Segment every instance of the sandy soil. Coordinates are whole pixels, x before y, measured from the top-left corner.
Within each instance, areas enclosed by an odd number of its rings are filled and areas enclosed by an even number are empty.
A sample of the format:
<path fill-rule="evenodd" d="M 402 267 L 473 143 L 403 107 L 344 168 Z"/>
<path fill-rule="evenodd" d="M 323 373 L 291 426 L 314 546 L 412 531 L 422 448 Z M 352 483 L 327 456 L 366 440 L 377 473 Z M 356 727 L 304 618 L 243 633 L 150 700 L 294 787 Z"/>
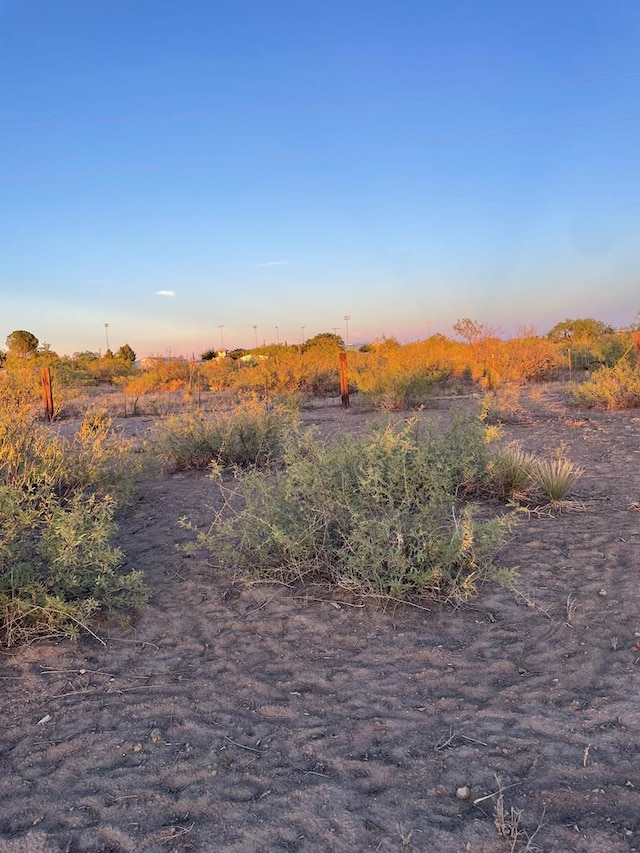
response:
<path fill-rule="evenodd" d="M 131 565 L 145 570 L 152 592 L 151 604 L 136 619 L 134 633 L 103 625 L 97 640 L 34 646 L 3 654 L 0 661 L 0 853 L 159 853 L 163 851 L 431 851 L 481 853 L 528 850 L 615 853 L 640 850 L 640 441 L 640 418 L 634 412 L 606 413 L 571 409 L 544 392 L 529 403 L 527 419 L 506 426 L 506 435 L 539 452 L 565 445 L 568 455 L 586 469 L 578 487 L 579 509 L 524 517 L 501 556 L 502 564 L 520 566 L 519 595 L 488 584 L 471 604 L 459 610 L 358 607 L 339 599 L 310 600 L 281 587 L 241 587 L 222 571 L 210 569 L 204 555 L 188 558 L 174 548 L 190 536 L 176 524 L 183 514 L 204 525 L 217 498 L 215 485 L 200 473 L 150 477 L 121 523 L 120 542 Z M 327 431 L 362 428 L 367 416 L 328 407 L 307 414 Z M 495 824 L 501 786 L 506 824 L 519 823 L 517 837 L 502 838 Z M 153 424 L 137 418 L 129 426 L 143 436 Z M 469 786 L 469 799 L 457 799 L 456 789 Z"/>

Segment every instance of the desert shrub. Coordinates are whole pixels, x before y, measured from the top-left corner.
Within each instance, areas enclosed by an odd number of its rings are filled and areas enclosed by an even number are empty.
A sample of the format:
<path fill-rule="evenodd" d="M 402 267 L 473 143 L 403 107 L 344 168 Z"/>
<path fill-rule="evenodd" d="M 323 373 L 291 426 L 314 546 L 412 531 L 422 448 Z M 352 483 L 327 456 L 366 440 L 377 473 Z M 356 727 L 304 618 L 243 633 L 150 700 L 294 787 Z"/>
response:
<path fill-rule="evenodd" d="M 153 394 L 168 395 L 177 391 L 189 393 L 192 388 L 196 368 L 194 364 L 183 358 L 175 357 L 155 357 L 145 359 L 143 369 L 113 378 L 123 388 L 124 392 L 132 402 L 133 414 L 138 414 L 138 405 L 140 398 Z"/>
<path fill-rule="evenodd" d="M 632 332 L 617 332 L 600 335 L 589 340 L 583 339 L 566 342 L 562 348 L 565 361 L 570 358 L 572 367 L 577 370 L 590 370 L 602 366 L 613 367 L 622 359 L 632 364 L 636 363 Z"/>
<path fill-rule="evenodd" d="M 139 466 L 132 461 L 131 444 L 120 437 L 113 428 L 113 420 L 102 410 L 87 410 L 78 430 L 73 438 L 64 438 L 52 431 L 51 427 L 38 420 L 32 407 L 20 397 L 6 396 L 0 419 L 0 482 L 26 489 L 33 488 L 46 488 L 62 496 L 70 494 L 79 489 L 91 488 L 116 497 L 120 502 L 125 502 L 132 491 Z"/>
<path fill-rule="evenodd" d="M 234 374 L 239 370 L 238 363 L 232 358 L 227 357 L 223 358 L 214 358 L 207 360 L 199 366 L 199 370 L 204 386 L 210 390 L 215 392 L 226 390 L 231 386 Z"/>
<path fill-rule="evenodd" d="M 496 357 L 499 362 L 499 371 L 504 382 L 522 382 L 534 380 L 538 381 L 550 378 L 561 363 L 561 351 L 559 346 L 545 338 L 538 337 L 530 330 L 523 329 L 521 334 L 517 337 L 500 343 Z"/>
<path fill-rule="evenodd" d="M 266 397 L 282 394 L 292 394 L 307 390 L 306 373 L 304 357 L 297 348 L 282 346 L 277 346 L 267 349 L 263 356 L 254 361 L 245 363 L 232 375 L 232 387 L 240 392 L 258 393 Z"/>
<path fill-rule="evenodd" d="M 110 419 L 102 411 L 88 412 L 74 438 L 64 439 L 37 419 L 25 396 L 7 394 L 0 417 L 0 642 L 9 645 L 42 636 L 76 636 L 80 628 L 89 628 L 88 620 L 100 613 L 111 613 L 129 605 L 141 604 L 147 594 L 140 572 L 119 573 L 123 553 L 109 544 L 115 529 L 113 518 L 117 502 L 125 499 L 132 485 L 136 466 L 132 464 L 128 447 L 112 434 Z"/>
<path fill-rule="evenodd" d="M 357 385 L 366 400 L 370 401 L 374 407 L 387 410 L 406 410 L 413 409 L 426 405 L 433 396 L 439 384 L 443 382 L 448 376 L 447 371 L 432 366 L 398 371 L 381 371 L 376 374 L 360 374 L 357 379 Z"/>
<path fill-rule="evenodd" d="M 267 473 L 256 469 L 238 470 L 232 486 L 220 481 L 225 500 L 208 533 L 200 533 L 192 547 L 207 547 L 217 562 L 253 576 L 287 582 L 308 581 L 328 584 L 363 595 L 407 599 L 469 597 L 483 579 L 495 574 L 493 559 L 511 524 L 510 514 L 482 521 L 463 496 L 480 488 L 486 465 L 486 448 L 478 421 L 456 422 L 449 430 L 439 433 L 416 421 L 377 430 L 363 438 L 349 438 L 325 445 L 312 433 L 292 433 L 284 451 L 284 464 Z"/>
<path fill-rule="evenodd" d="M 32 362 L 23 360 L 13 360 L 9 358 L 6 366 L 0 373 L 0 391 L 4 404 L 5 398 L 12 404 L 19 400 L 26 406 L 30 401 L 33 406 L 38 405 L 41 398 L 40 371 L 34 367 Z"/>
<path fill-rule="evenodd" d="M 337 394 L 339 390 L 338 368 L 339 360 L 339 349 L 333 342 L 326 345 L 317 344 L 302 348 L 280 345 L 265 347 L 251 354 L 250 360 L 242 362 L 230 378 L 230 386 L 241 392 L 253 392 L 272 399 L 277 396 L 301 394 L 324 397 L 330 394 Z"/>
<path fill-rule="evenodd" d="M 123 559 L 122 551 L 110 544 L 114 530 L 113 515 L 115 504 L 113 498 L 77 493 L 65 501 L 46 490 L 26 492 L 15 485 L 0 485 L 0 643 L 8 646 L 42 637 L 76 637 L 81 630 L 87 630 L 91 619 L 99 613 L 112 615 L 132 606 L 140 606 L 146 599 L 147 591 L 140 571 L 123 574 L 118 571 Z"/>
<path fill-rule="evenodd" d="M 521 402 L 521 388 L 517 385 L 503 385 L 493 390 L 487 391 L 481 401 L 481 411 L 480 416 L 483 421 L 489 424 L 515 422 L 521 420 L 524 414 Z"/>
<path fill-rule="evenodd" d="M 365 402 L 371 403 L 374 407 L 389 410 L 406 410 L 426 405 L 440 385 L 452 375 L 452 365 L 445 360 L 444 352 L 425 342 L 401 346 L 394 338 L 370 345 L 366 352 L 350 354 L 349 372 L 352 383 Z"/>
<path fill-rule="evenodd" d="M 619 361 L 612 367 L 603 367 L 595 371 L 590 379 L 573 388 L 573 395 L 579 403 L 592 407 L 604 408 L 610 410 L 627 409 L 640 407 L 640 370 L 625 359 Z"/>
<path fill-rule="evenodd" d="M 163 423 L 157 441 L 158 454 L 163 464 L 173 470 L 181 470 L 206 467 L 214 462 L 224 465 L 263 465 L 281 455 L 286 433 L 296 428 L 297 417 L 291 410 L 279 405 L 270 405 L 251 398 L 241 402 L 229 413 L 204 413 L 196 409 L 168 417 Z"/>
<path fill-rule="evenodd" d="M 129 501 L 135 488 L 135 482 L 142 466 L 140 458 L 134 455 L 133 442 L 122 437 L 115 428 L 113 418 L 105 408 L 88 408 L 84 414 L 77 432 L 71 440 L 65 443 L 65 477 L 63 481 L 67 489 L 89 488 L 114 497 L 118 503 L 125 503 Z"/>
<path fill-rule="evenodd" d="M 62 475 L 63 469 L 62 455 L 59 444 L 55 442 L 49 444 L 47 440 L 50 435 L 50 430 L 37 420 L 35 408 L 32 403 L 32 396 L 22 388 L 13 390 L 6 386 L 3 390 L 3 405 L 0 414 L 0 482 L 22 485 L 28 487 L 32 480 L 37 483 L 41 478 L 48 484 L 52 484 Z"/>

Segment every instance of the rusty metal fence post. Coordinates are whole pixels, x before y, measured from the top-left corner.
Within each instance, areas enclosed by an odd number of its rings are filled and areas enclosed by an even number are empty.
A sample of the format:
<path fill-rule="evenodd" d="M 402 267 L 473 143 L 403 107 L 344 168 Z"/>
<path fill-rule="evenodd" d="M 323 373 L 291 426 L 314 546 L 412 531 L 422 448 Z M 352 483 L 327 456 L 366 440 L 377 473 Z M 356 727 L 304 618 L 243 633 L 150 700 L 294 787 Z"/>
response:
<path fill-rule="evenodd" d="M 340 379 L 340 385 L 341 403 L 343 408 L 349 408 L 349 388 L 347 370 L 347 352 L 340 352 L 339 357 Z"/>
<path fill-rule="evenodd" d="M 54 418 L 54 406 L 51 371 L 50 367 L 46 366 L 41 368 L 42 395 L 46 414 L 49 421 L 52 422 Z"/>

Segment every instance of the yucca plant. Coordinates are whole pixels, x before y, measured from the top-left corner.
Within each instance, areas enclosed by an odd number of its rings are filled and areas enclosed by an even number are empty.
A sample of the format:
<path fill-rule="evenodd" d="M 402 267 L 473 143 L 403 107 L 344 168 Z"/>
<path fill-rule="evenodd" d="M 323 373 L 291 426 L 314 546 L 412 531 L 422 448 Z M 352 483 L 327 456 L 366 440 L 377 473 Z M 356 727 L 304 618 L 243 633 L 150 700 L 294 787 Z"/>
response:
<path fill-rule="evenodd" d="M 491 491 L 497 498 L 522 501 L 531 497 L 533 492 L 535 483 L 534 474 L 538 461 L 534 455 L 523 450 L 516 442 L 512 442 L 497 452 L 487 465 L 487 471 Z"/>
<path fill-rule="evenodd" d="M 579 466 L 564 457 L 559 457 L 555 459 L 537 460 L 532 472 L 534 481 L 540 492 L 552 503 L 561 503 L 572 490 L 582 475 L 583 471 Z"/>

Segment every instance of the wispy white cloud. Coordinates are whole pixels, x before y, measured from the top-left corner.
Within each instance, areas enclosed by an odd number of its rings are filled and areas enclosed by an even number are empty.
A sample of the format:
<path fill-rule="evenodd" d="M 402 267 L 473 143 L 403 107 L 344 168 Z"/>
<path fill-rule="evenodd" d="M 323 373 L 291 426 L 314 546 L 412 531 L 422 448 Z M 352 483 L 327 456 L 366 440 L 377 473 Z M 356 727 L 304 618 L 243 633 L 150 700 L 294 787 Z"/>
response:
<path fill-rule="evenodd" d="M 290 262 L 286 260 L 276 260 L 272 261 L 268 261 L 264 262 L 258 264 L 259 267 L 276 266 L 281 265 L 286 265 Z"/>
<path fill-rule="evenodd" d="M 169 290 L 161 290 L 156 292 L 156 296 L 157 295 L 164 297 L 174 297 L 175 295 L 175 291 Z"/>

